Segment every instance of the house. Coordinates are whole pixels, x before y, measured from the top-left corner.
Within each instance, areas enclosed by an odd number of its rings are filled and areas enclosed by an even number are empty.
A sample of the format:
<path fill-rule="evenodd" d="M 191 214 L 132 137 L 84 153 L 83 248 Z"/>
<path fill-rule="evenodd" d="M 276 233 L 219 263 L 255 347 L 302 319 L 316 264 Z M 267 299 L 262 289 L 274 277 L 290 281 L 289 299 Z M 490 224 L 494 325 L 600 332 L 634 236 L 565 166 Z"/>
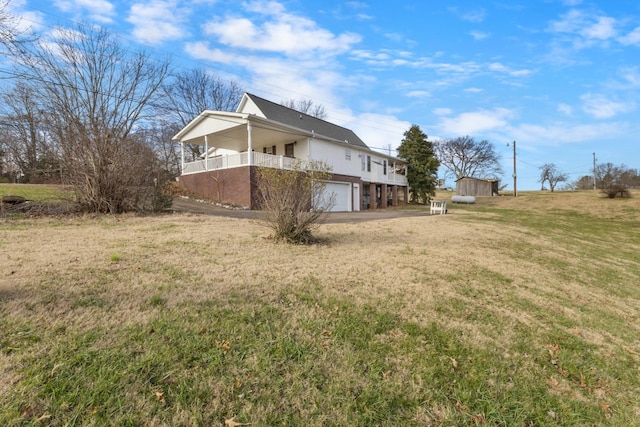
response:
<path fill-rule="evenodd" d="M 462 196 L 495 196 L 499 195 L 499 179 L 483 179 L 471 177 L 460 177 L 456 182 L 456 194 Z"/>
<path fill-rule="evenodd" d="M 302 113 L 245 92 L 235 112 L 204 111 L 172 138 L 180 143 L 182 156 L 182 171 L 179 182 L 182 187 L 190 192 L 215 201 L 251 209 L 260 208 L 255 179 L 258 167 L 289 169 L 298 161 L 323 161 L 331 167 L 332 176 L 325 186 L 326 195 L 334 195 L 336 202 L 332 211 L 355 211 L 388 207 L 404 203 L 408 200 L 407 161 L 372 150 L 351 130 Z M 203 147 L 205 155 L 194 162 L 185 162 L 185 145 L 194 144 Z"/>

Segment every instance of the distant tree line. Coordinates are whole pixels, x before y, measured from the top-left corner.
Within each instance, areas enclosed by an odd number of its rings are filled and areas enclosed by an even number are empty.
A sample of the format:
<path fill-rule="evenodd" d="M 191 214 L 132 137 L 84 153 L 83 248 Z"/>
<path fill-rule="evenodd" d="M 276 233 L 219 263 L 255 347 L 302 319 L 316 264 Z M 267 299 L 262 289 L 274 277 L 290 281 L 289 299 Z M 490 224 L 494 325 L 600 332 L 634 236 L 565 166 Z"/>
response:
<path fill-rule="evenodd" d="M 609 198 L 622 197 L 626 197 L 630 196 L 629 189 L 640 188 L 640 175 L 637 169 L 633 169 L 623 165 L 615 165 L 611 163 L 601 163 L 595 166 L 594 175 L 585 175 L 573 182 L 569 182 L 569 176 L 565 173 L 561 172 L 555 164 L 551 163 L 547 163 L 540 167 L 540 176 L 539 181 L 542 185 L 542 189 L 546 190 L 545 183 L 549 186 L 549 191 L 554 191 L 557 185 L 561 183 L 565 183 L 564 188 L 576 190 L 598 190 Z"/>
<path fill-rule="evenodd" d="M 596 189 L 605 195 L 610 198 L 621 197 L 630 197 L 629 190 L 640 188 L 640 174 L 638 169 L 629 168 L 625 165 L 615 165 L 611 163 L 601 163 L 596 165 L 594 175 L 585 175 L 572 183 L 571 188 L 579 190 L 583 190 Z"/>

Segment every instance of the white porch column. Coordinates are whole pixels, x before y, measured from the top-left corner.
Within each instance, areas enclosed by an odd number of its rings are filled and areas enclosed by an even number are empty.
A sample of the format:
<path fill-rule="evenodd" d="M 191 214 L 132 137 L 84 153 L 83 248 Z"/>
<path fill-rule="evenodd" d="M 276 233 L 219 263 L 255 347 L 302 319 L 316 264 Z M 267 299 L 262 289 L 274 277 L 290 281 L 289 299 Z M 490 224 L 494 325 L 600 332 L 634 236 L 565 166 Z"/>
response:
<path fill-rule="evenodd" d="M 184 144 L 181 140 L 180 144 L 181 152 L 181 172 L 183 175 L 184 171 L 184 166 L 185 162 L 184 155 Z"/>
<path fill-rule="evenodd" d="M 208 171 L 208 153 L 209 149 L 208 140 L 208 135 L 206 135 L 204 136 L 205 142 L 205 154 L 204 158 L 205 164 L 205 171 Z"/>
<path fill-rule="evenodd" d="M 247 129 L 248 135 L 247 139 L 248 147 L 248 164 L 250 167 L 253 163 L 252 146 L 252 125 L 249 120 L 248 122 L 247 120 Z"/>

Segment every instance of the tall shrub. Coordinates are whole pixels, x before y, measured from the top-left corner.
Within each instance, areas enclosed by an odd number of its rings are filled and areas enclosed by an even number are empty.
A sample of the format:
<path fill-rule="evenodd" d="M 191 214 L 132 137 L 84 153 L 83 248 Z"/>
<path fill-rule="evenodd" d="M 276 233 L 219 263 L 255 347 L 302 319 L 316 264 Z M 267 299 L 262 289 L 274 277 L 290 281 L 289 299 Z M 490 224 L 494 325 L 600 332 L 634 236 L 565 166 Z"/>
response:
<path fill-rule="evenodd" d="M 331 169 L 325 162 L 309 162 L 305 164 L 298 161 L 291 170 L 264 168 L 259 168 L 257 175 L 257 182 L 261 208 L 265 214 L 264 219 L 265 225 L 273 231 L 275 240 L 299 244 L 309 244 L 318 242 L 313 233 L 325 215 L 335 205 L 335 195 L 326 193 L 326 181 L 331 178 Z"/>

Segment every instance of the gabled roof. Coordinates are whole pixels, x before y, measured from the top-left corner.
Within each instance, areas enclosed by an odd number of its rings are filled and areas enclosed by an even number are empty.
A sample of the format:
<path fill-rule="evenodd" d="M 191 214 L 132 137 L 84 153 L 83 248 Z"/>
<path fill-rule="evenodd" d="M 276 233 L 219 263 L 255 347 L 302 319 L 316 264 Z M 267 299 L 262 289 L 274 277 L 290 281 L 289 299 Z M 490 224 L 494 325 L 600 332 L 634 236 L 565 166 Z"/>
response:
<path fill-rule="evenodd" d="M 300 112 L 282 105 L 277 104 L 252 94 L 245 93 L 245 96 L 239 105 L 237 112 L 240 113 L 248 98 L 260 110 L 266 119 L 274 121 L 282 124 L 300 129 L 339 141 L 343 141 L 347 144 L 370 149 L 354 132 L 348 129 Z"/>

